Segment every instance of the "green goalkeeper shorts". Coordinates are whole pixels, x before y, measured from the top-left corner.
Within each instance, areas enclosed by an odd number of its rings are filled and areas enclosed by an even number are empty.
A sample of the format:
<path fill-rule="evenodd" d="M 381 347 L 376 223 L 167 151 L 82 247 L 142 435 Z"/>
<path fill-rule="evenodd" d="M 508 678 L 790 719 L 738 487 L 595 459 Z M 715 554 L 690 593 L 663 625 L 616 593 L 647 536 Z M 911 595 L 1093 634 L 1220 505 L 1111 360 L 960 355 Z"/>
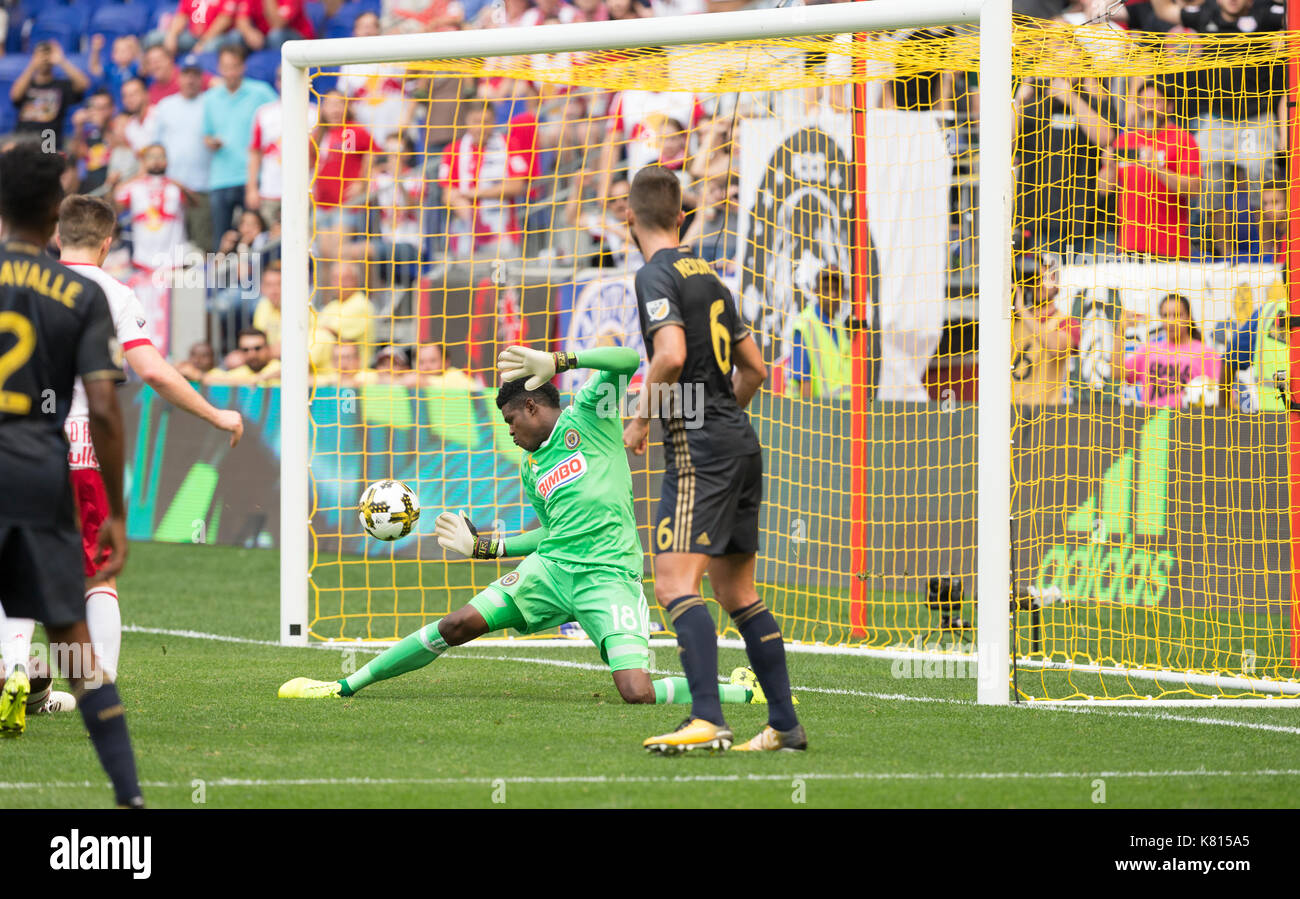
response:
<path fill-rule="evenodd" d="M 602 566 L 576 566 L 545 559 L 535 553 L 525 557 L 515 569 L 497 580 L 469 602 L 484 618 L 490 631 L 512 629 L 522 634 L 529 634 L 576 621 L 600 650 L 601 656 L 613 671 L 648 668 L 648 608 L 639 577 L 627 572 Z"/>

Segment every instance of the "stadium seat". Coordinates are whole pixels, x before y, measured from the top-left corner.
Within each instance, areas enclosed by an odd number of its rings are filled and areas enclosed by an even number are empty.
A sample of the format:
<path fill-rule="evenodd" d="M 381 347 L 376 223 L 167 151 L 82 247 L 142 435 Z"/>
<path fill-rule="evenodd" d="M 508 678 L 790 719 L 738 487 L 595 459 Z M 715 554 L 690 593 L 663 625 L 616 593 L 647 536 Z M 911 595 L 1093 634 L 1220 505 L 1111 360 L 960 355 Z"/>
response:
<path fill-rule="evenodd" d="M 52 5 L 43 8 L 37 16 L 28 37 L 28 50 L 32 49 L 39 43 L 46 40 L 54 40 L 68 53 L 81 51 L 85 31 L 87 18 L 85 11 L 79 7 Z"/>
<path fill-rule="evenodd" d="M 281 54 L 277 51 L 268 51 L 264 50 L 251 54 L 246 61 L 246 76 L 253 79 L 262 81 L 274 87 L 276 71 L 281 61 Z"/>
<path fill-rule="evenodd" d="M 151 9 L 142 4 L 121 5 L 117 4 L 102 5 L 93 13 L 89 28 L 89 34 L 102 34 L 109 44 L 117 37 L 125 35 L 144 35 L 148 29 Z"/>
<path fill-rule="evenodd" d="M 0 80 L 10 84 L 16 80 L 26 67 L 30 58 L 30 54 L 18 54 L 0 57 Z"/>
<path fill-rule="evenodd" d="M 364 12 L 378 12 L 361 2 L 345 3 L 327 22 L 324 37 L 329 38 L 351 37 L 354 21 Z"/>
<path fill-rule="evenodd" d="M 316 35 L 319 37 L 324 35 L 326 30 L 326 15 L 323 4 L 317 0 L 309 0 L 305 5 L 305 11 L 308 18 L 313 25 Z"/>

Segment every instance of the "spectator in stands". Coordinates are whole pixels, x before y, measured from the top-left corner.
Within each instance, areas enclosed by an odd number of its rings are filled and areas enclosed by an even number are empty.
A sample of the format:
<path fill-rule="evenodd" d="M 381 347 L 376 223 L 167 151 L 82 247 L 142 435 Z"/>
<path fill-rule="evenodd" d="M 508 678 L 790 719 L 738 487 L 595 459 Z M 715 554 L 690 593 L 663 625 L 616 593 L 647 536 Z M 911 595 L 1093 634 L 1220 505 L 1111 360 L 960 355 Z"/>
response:
<path fill-rule="evenodd" d="M 1012 338 L 1012 402 L 1018 405 L 1055 405 L 1065 401 L 1065 374 L 1069 358 L 1079 344 L 1080 328 L 1078 321 L 1061 311 L 1056 304 L 1059 291 L 1057 259 L 1050 255 L 1031 252 L 1018 255 L 1015 262 L 1014 296 L 1015 311 Z"/>
<path fill-rule="evenodd" d="M 376 143 L 382 145 L 389 134 L 410 124 L 409 116 L 412 111 L 406 97 L 406 86 L 411 79 L 405 78 L 405 66 L 398 64 L 355 64 L 342 66 L 336 87 L 339 92 L 348 98 L 347 115 L 349 121 L 364 126 Z M 379 17 L 372 12 L 363 12 L 354 22 L 353 37 L 368 37 L 380 34 Z"/>
<path fill-rule="evenodd" d="M 241 214 L 238 228 L 227 231 L 222 237 L 216 255 L 211 259 L 208 281 L 212 294 L 209 303 L 209 311 L 220 318 L 224 335 L 234 335 L 254 318 L 259 299 L 257 287 L 262 268 L 261 251 L 268 241 L 265 223 L 256 211 L 246 210 Z M 278 344 L 278 337 L 271 341 Z"/>
<path fill-rule="evenodd" d="M 304 0 L 237 0 L 234 22 L 234 26 L 247 48 L 254 52 L 263 50 L 278 51 L 287 40 L 312 39 L 316 38 L 315 29 L 306 13 Z"/>
<path fill-rule="evenodd" d="M 1200 152 L 1192 136 L 1171 120 L 1165 88 L 1152 78 L 1138 82 L 1133 101 L 1129 104 L 1131 129 L 1115 137 L 1098 173 L 1098 191 L 1117 194 L 1116 210 L 1119 224 L 1118 246 L 1121 251 L 1165 258 L 1187 259 L 1190 255 L 1190 203 L 1200 193 L 1201 181 Z"/>
<path fill-rule="evenodd" d="M 68 110 L 80 100 L 91 85 L 87 76 L 67 59 L 62 48 L 55 41 L 42 41 L 36 47 L 28 63 L 11 87 L 10 99 L 18 111 L 15 133 L 35 133 L 45 137 L 46 133 L 52 135 L 56 149 L 63 149 L 65 120 Z M 63 77 L 56 77 L 53 70 L 57 67 L 63 71 Z"/>
<path fill-rule="evenodd" d="M 1236 61 L 1248 49 L 1228 43 L 1216 52 L 1220 67 L 1193 69 L 1185 73 L 1189 116 L 1195 118 L 1196 137 L 1206 164 L 1234 164 L 1243 168 L 1251 180 L 1253 197 L 1257 197 L 1264 170 L 1278 149 L 1278 121 L 1286 121 L 1282 104 L 1286 90 L 1285 65 L 1247 66 Z M 1166 22 L 1206 34 L 1235 35 L 1283 31 L 1286 26 L 1285 7 L 1280 0 L 1205 0 L 1194 5 L 1171 0 L 1153 0 L 1152 8 Z M 1213 191 L 1213 184 L 1206 184 L 1208 194 Z"/>
<path fill-rule="evenodd" d="M 376 146 L 367 129 L 348 120 L 348 103 L 343 94 L 335 89 L 321 98 L 318 121 L 311 136 L 310 146 L 315 177 L 313 182 L 316 228 L 319 240 L 317 251 L 322 258 L 337 259 L 342 258 L 342 246 L 351 234 L 357 233 L 365 215 L 366 179 L 370 155 Z"/>
<path fill-rule="evenodd" d="M 181 92 L 182 69 L 177 66 L 174 56 L 162 44 L 155 44 L 146 49 L 144 55 L 144 74 L 148 77 L 149 91 L 149 103 L 156 107 L 164 98 Z M 198 64 L 198 56 L 189 55 L 184 58 L 197 67 L 201 79 L 200 92 L 210 87 L 213 80 L 211 75 L 203 71 Z"/>
<path fill-rule="evenodd" d="M 170 176 L 189 192 L 191 200 L 185 210 L 186 231 L 193 244 L 202 252 L 212 252 L 216 247 L 216 236 L 213 232 L 213 218 L 209 193 L 212 153 L 204 139 L 204 111 L 206 102 L 203 91 L 204 76 L 197 57 L 191 54 L 183 58 L 177 77 L 179 92 L 165 96 L 157 105 L 154 116 L 156 141 L 166 150 Z M 151 48 L 151 54 L 155 50 L 165 53 L 161 48 Z"/>
<path fill-rule="evenodd" d="M 283 187 L 282 153 L 283 119 L 282 101 L 278 98 L 258 108 L 255 114 L 249 150 L 249 166 L 245 197 L 245 208 L 260 211 L 268 224 L 279 222 Z M 277 68 L 276 89 L 280 89 L 280 72 Z M 309 108 L 309 118 L 315 115 L 314 105 Z"/>
<path fill-rule="evenodd" d="M 463 4 L 457 0 L 383 0 L 381 28 L 385 34 L 431 32 L 458 29 L 463 24 L 465 16 Z"/>
<path fill-rule="evenodd" d="M 588 264 L 598 267 L 631 268 L 642 264 L 643 260 L 627 223 L 629 204 L 629 183 L 625 178 L 612 183 L 610 193 L 603 203 L 593 205 L 585 216 L 586 228 L 594 246 L 595 256 Z"/>
<path fill-rule="evenodd" d="M 342 342 L 331 345 L 328 366 L 316 368 L 316 385 L 334 385 L 345 388 L 355 388 L 370 380 L 373 373 L 363 366 L 360 349 L 356 343 Z"/>
<path fill-rule="evenodd" d="M 127 116 L 118 114 L 110 122 L 108 132 L 108 147 L 109 153 L 107 177 L 101 189 L 101 195 L 110 196 L 124 183 L 134 177 L 140 170 L 139 155 L 131 149 L 126 138 Z"/>
<path fill-rule="evenodd" d="M 114 111 L 114 102 L 107 88 L 100 88 L 90 96 L 85 106 L 73 113 L 72 120 L 73 132 L 70 139 L 68 153 L 78 162 L 81 179 L 79 193 L 90 194 L 97 192 L 106 183 L 110 155 L 109 130 Z"/>
<path fill-rule="evenodd" d="M 215 368 L 215 355 L 212 345 L 205 341 L 200 341 L 191 346 L 188 357 L 177 364 L 176 368 L 184 377 L 193 382 L 201 382 L 206 374 Z"/>
<path fill-rule="evenodd" d="M 282 281 L 280 264 L 278 260 L 265 266 L 261 274 L 261 294 L 253 315 L 253 327 L 265 332 L 272 357 L 279 360 L 281 353 L 281 287 Z"/>
<path fill-rule="evenodd" d="M 536 164 L 536 126 L 502 130 L 493 128 L 490 109 L 476 103 L 461 103 L 457 120 L 461 136 L 444 151 L 439 177 L 450 218 L 448 228 L 449 252 L 466 257 L 474 253 L 490 253 L 499 247 L 518 249 L 522 236 L 522 199 L 527 196 Z"/>
<path fill-rule="evenodd" d="M 311 356 L 318 368 L 328 368 L 335 342 L 359 343 L 367 347 L 371 345 L 372 323 L 374 311 L 364 289 L 364 274 L 362 264 L 355 262 L 337 262 L 321 264 L 314 300 L 323 304 L 315 318 Z"/>
<path fill-rule="evenodd" d="M 637 0 L 605 0 L 605 5 L 609 18 L 615 20 L 629 20 L 652 16 L 652 11 L 648 4 L 642 3 Z"/>
<path fill-rule="evenodd" d="M 1285 264 L 1290 214 L 1287 202 L 1287 185 L 1285 181 L 1275 177 L 1264 184 L 1261 194 L 1258 229 L 1263 260 L 1279 264 Z"/>
<path fill-rule="evenodd" d="M 576 21 L 586 22 L 605 21 L 610 18 L 610 14 L 603 0 L 573 0 L 577 11 Z"/>
<path fill-rule="evenodd" d="M 141 52 L 139 39 L 133 35 L 120 36 L 114 39 L 109 64 L 106 68 L 102 62 L 102 53 L 105 42 L 104 36 L 96 33 L 91 39 L 88 61 L 88 72 L 97 85 L 109 88 L 115 103 L 122 104 L 122 87 L 125 82 L 140 75 Z"/>
<path fill-rule="evenodd" d="M 442 345 L 438 343 L 420 344 L 417 351 L 415 368 L 406 375 L 405 382 L 409 387 L 444 387 L 468 391 L 474 386 L 472 381 L 461 369 L 447 365 L 444 351 Z"/>
<path fill-rule="evenodd" d="M 389 345 L 385 345 L 377 351 L 373 361 L 374 382 L 390 384 L 406 384 L 411 373 L 411 367 L 408 353 L 400 347 Z"/>
<path fill-rule="evenodd" d="M 207 385 L 219 384 L 238 385 L 271 385 L 278 384 L 281 364 L 279 359 L 272 358 L 266 334 L 255 328 L 246 328 L 238 334 L 238 351 L 243 361 L 242 365 L 227 371 L 212 369 L 203 376 L 203 383 Z"/>
<path fill-rule="evenodd" d="M 1249 178 L 1243 168 L 1232 164 L 1220 164 L 1207 167 L 1213 173 L 1208 180 L 1216 185 L 1202 197 L 1202 213 L 1203 235 L 1201 244 L 1202 254 L 1206 258 L 1238 262 L 1257 261 L 1260 253 L 1257 211 L 1253 208 Z"/>
<path fill-rule="evenodd" d="M 174 58 L 182 54 L 207 52 L 221 46 L 230 39 L 230 31 L 233 24 L 237 0 L 180 0 L 176 13 L 172 18 L 165 33 L 154 32 L 147 39 L 147 43 L 161 42 Z"/>
<path fill-rule="evenodd" d="M 1183 404 L 1185 387 L 1198 379 L 1211 385 L 1218 385 L 1221 359 L 1215 351 L 1204 343 L 1194 319 L 1189 301 L 1181 294 L 1171 293 L 1161 299 L 1159 313 L 1163 325 L 1164 341 L 1149 340 L 1125 357 L 1121 368 L 1125 381 L 1140 385 L 1142 404 L 1149 406 L 1180 408 Z M 1115 344 L 1117 354 L 1121 353 L 1124 345 L 1123 335 L 1131 321 L 1141 321 L 1144 317 L 1125 310 Z"/>
<path fill-rule="evenodd" d="M 790 375 L 804 397 L 819 399 L 848 400 L 852 381 L 851 354 L 851 336 L 841 317 L 845 284 L 843 273 L 836 266 L 827 266 L 819 272 L 816 281 L 817 296 L 814 302 L 807 304 L 797 317 L 794 325 Z"/>
<path fill-rule="evenodd" d="M 203 135 L 208 148 L 212 151 L 209 186 L 214 235 L 221 235 L 232 226 L 235 209 L 243 205 L 248 175 L 248 152 L 255 114 L 258 108 L 276 99 L 274 88 L 264 82 L 245 78 L 246 52 L 239 46 L 227 46 L 221 50 L 217 64 L 222 81 L 204 93 Z"/>
<path fill-rule="evenodd" d="M 1034 230 L 1039 248 L 1055 253 L 1094 252 L 1102 219 L 1097 196 L 1102 149 L 1114 140 L 1110 123 L 1119 121 L 1120 111 L 1109 92 L 1094 78 L 1030 78 L 1023 81 L 1015 97 L 1018 163 L 1016 210 L 1019 224 Z"/>
<path fill-rule="evenodd" d="M 417 163 L 418 159 L 413 142 L 408 137 L 394 133 L 387 138 L 384 148 L 385 154 L 373 162 L 368 205 L 371 212 L 371 221 L 366 230 L 368 235 L 378 235 L 379 241 L 386 245 L 380 255 L 385 258 L 414 260 L 418 255 L 423 238 L 422 217 L 426 181 Z"/>
<path fill-rule="evenodd" d="M 701 203 L 681 241 L 688 246 L 702 258 L 710 262 L 726 262 L 735 258 L 738 245 L 738 234 L 740 210 L 738 205 L 739 185 L 725 173 L 710 177 L 704 183 L 701 193 Z"/>
<path fill-rule="evenodd" d="M 693 94 L 650 90 L 624 90 L 617 95 L 607 115 L 611 123 L 600 168 L 602 172 L 612 172 L 620 153 L 625 155 L 629 181 L 643 167 L 657 162 L 661 154 L 660 142 L 665 121 L 670 119 L 680 123 L 682 131 L 693 130 L 705 116 L 705 109 Z M 659 59 L 666 68 L 668 59 L 660 50 Z M 602 195 L 608 194 L 608 181 L 599 189 Z"/>
<path fill-rule="evenodd" d="M 136 268 L 150 272 L 169 266 L 178 250 L 186 241 L 183 208 L 186 199 L 182 186 L 166 176 L 168 161 L 165 149 L 159 144 L 144 147 L 140 154 L 141 173 L 118 187 L 114 194 L 114 200 L 119 210 L 125 212 L 131 229 L 132 245 L 132 261 Z"/>
<path fill-rule="evenodd" d="M 157 140 L 155 124 L 148 98 L 147 89 L 142 79 L 133 76 L 122 84 L 122 104 L 123 112 L 127 117 L 125 132 L 128 144 L 137 153 Z"/>

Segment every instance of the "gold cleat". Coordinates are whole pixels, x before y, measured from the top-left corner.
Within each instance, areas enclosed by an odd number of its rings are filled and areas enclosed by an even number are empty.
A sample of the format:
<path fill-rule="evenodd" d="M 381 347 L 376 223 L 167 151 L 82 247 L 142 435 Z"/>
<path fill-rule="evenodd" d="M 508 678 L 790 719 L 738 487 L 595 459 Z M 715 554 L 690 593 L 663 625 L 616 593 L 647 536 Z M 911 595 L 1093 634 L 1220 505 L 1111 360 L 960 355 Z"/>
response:
<path fill-rule="evenodd" d="M 767 704 L 767 699 L 754 671 L 749 667 L 737 667 L 731 673 L 728 683 L 741 686 L 751 691 L 750 704 Z M 799 705 L 799 699 L 791 693 L 791 701 L 793 705 Z"/>
<path fill-rule="evenodd" d="M 339 681 L 318 681 L 303 677 L 299 677 L 288 681 L 279 688 L 278 694 L 279 698 L 302 699 L 326 699 L 339 697 L 342 685 Z"/>
<path fill-rule="evenodd" d="M 30 690 L 30 682 L 23 666 L 15 665 L 15 669 L 6 680 L 0 693 L 0 736 L 11 737 L 18 737 L 25 731 L 26 723 L 27 700 Z"/>
<path fill-rule="evenodd" d="M 732 731 L 725 726 L 716 725 L 703 719 L 686 718 L 677 729 L 670 733 L 648 738 L 643 743 L 643 747 L 652 752 L 656 752 L 666 755 L 674 755 L 700 749 L 707 749 L 711 752 L 724 751 L 731 747 L 733 739 Z"/>
<path fill-rule="evenodd" d="M 768 725 L 750 741 L 733 746 L 731 751 L 805 751 L 807 747 L 807 738 L 802 725 L 797 725 L 794 729 L 787 731 L 778 731 Z"/>

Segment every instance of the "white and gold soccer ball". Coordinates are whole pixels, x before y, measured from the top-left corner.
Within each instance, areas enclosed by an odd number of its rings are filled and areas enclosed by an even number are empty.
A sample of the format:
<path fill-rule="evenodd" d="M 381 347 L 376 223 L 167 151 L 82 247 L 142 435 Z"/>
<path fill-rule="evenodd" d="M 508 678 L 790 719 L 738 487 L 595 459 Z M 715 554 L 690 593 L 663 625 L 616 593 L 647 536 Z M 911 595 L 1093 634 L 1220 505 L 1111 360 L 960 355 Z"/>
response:
<path fill-rule="evenodd" d="M 415 492 L 402 482 L 390 479 L 376 482 L 367 487 L 361 497 L 358 510 L 361 524 L 370 536 L 383 541 L 393 541 L 411 535 L 420 514 L 419 500 Z"/>

